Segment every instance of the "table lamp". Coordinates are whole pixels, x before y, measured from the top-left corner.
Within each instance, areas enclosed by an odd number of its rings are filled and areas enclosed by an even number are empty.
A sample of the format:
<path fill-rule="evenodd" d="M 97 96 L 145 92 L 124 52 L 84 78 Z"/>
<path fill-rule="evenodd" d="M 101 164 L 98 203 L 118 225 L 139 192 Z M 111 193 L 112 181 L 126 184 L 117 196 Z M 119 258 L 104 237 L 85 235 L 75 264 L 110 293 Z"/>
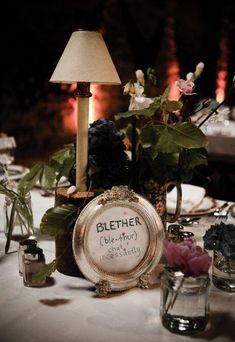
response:
<path fill-rule="evenodd" d="M 121 84 L 120 80 L 105 43 L 100 32 L 80 29 L 73 32 L 55 69 L 51 77 L 50 82 L 57 83 L 66 83 L 68 84 L 77 83 L 77 88 L 75 95 L 77 98 L 77 123 L 76 146 L 76 190 L 80 192 L 87 192 L 87 177 L 88 151 L 88 134 L 89 112 L 89 97 L 93 95 L 90 92 L 90 84 Z"/>

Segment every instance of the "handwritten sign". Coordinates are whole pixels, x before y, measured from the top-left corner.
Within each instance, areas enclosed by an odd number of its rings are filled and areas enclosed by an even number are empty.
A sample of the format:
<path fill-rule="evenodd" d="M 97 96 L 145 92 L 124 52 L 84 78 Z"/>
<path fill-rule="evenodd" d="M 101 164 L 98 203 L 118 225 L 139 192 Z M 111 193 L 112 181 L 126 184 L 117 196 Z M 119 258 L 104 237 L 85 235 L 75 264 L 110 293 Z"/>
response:
<path fill-rule="evenodd" d="M 130 271 L 138 265 L 145 256 L 149 243 L 149 235 L 146 223 L 142 216 L 132 209 L 120 206 L 112 208 L 109 208 L 105 210 L 97 217 L 93 221 L 87 236 L 87 245 L 89 253 L 95 264 L 99 265 L 105 272 L 124 273 Z"/>
<path fill-rule="evenodd" d="M 146 287 L 149 272 L 155 268 L 161 257 L 162 253 L 162 241 L 164 237 L 164 228 L 161 220 L 154 208 L 148 201 L 125 186 L 119 186 L 106 191 L 89 202 L 81 212 L 75 224 L 73 235 L 73 248 L 74 256 L 78 266 L 83 274 L 96 285 L 96 289 L 99 295 L 107 294 L 110 291 L 118 291 L 136 286 L 141 286 Z"/>

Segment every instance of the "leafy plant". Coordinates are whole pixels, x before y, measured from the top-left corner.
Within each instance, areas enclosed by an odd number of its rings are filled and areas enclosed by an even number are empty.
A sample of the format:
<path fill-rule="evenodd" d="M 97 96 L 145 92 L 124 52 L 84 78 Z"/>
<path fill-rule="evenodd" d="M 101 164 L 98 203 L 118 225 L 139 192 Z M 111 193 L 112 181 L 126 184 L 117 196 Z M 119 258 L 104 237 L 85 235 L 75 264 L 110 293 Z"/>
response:
<path fill-rule="evenodd" d="M 0 181 L 0 193 L 5 195 L 6 199 L 7 205 L 11 206 L 10 216 L 6 210 L 5 216 L 7 228 L 7 239 L 5 247 L 5 253 L 8 253 L 13 232 L 15 219 L 17 218 L 19 220 L 19 224 L 22 230 L 25 229 L 30 236 L 33 232 L 33 217 L 28 195 L 16 189 L 11 189 L 4 181 Z"/>
<path fill-rule="evenodd" d="M 206 137 L 202 131 L 189 119 L 191 113 L 185 113 L 184 105 L 188 96 L 193 95 L 194 83 L 190 80 L 178 80 L 178 87 L 180 92 L 180 96 L 178 100 L 169 100 L 169 87 L 166 88 L 162 95 L 152 98 L 147 97 L 145 91 L 150 80 L 149 76 L 150 70 L 147 71 L 147 83 L 143 71 L 139 70 L 136 72 L 137 82 L 128 82 L 124 88 L 124 94 L 130 95 L 130 106 L 127 112 L 120 113 L 115 116 L 116 120 L 131 118 L 134 125 L 138 126 L 140 132 L 136 138 L 136 143 L 132 148 L 132 152 L 136 153 L 135 170 L 138 174 L 138 184 L 136 184 L 136 189 L 143 189 L 143 184 L 151 179 L 158 183 L 163 184 L 169 181 L 175 180 L 181 182 L 190 181 L 196 168 L 200 165 L 207 165 L 207 156 L 205 148 L 208 142 Z M 133 140 L 133 132 L 130 128 L 125 131 L 129 132 L 128 139 Z M 196 75 L 192 74 L 195 80 L 199 75 L 198 69 Z M 156 77 L 153 82 L 156 84 Z M 150 74 L 154 73 L 152 69 Z"/>

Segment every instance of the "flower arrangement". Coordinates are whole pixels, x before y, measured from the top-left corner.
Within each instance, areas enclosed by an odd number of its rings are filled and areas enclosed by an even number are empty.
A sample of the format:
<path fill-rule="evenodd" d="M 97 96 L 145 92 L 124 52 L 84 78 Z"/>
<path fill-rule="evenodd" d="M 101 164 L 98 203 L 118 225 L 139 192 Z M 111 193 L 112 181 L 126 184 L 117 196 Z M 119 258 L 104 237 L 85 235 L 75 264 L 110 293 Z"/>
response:
<path fill-rule="evenodd" d="M 180 271 L 186 276 L 196 276 L 204 274 L 207 274 L 210 267 L 212 259 L 209 255 L 207 251 L 194 243 L 192 239 L 187 239 L 180 243 L 175 243 L 171 241 L 164 240 L 163 244 L 164 248 L 164 254 L 166 258 L 167 262 L 167 266 L 171 268 L 174 271 Z"/>
<path fill-rule="evenodd" d="M 186 182 L 190 181 L 198 166 L 207 164 L 207 158 L 205 148 L 207 144 L 207 138 L 201 130 L 196 124 L 192 122 L 191 117 L 195 112 L 189 105 L 191 99 L 195 93 L 195 82 L 200 75 L 204 67 L 204 63 L 199 63 L 196 68 L 195 72 L 187 74 L 186 80 L 180 79 L 175 83 L 179 91 L 179 98 L 175 100 L 170 100 L 169 95 L 170 87 L 168 86 L 162 94 L 153 98 L 149 98 L 146 94 L 150 84 L 156 86 L 156 77 L 154 69 L 148 69 L 145 77 L 144 73 L 140 70 L 136 70 L 136 82 L 130 81 L 124 86 L 124 94 L 130 96 L 130 103 L 128 112 L 116 114 L 115 119 L 131 118 L 132 122 L 127 126 L 126 131 L 127 136 L 132 142 L 132 152 L 134 155 L 134 172 L 138 172 L 137 187 L 139 186 L 142 193 L 144 193 L 143 184 L 152 180 L 160 184 L 164 184 L 170 181 Z M 203 106 L 207 106 L 206 101 Z"/>
<path fill-rule="evenodd" d="M 231 260 L 235 260 L 235 225 L 233 224 L 226 224 L 223 222 L 218 223 L 220 224 L 210 225 L 212 226 L 208 229 L 203 237 L 204 243 L 204 247 L 209 250 L 213 250 L 221 252 L 223 256 L 227 259 Z"/>
<path fill-rule="evenodd" d="M 11 240 L 14 234 L 18 234 L 17 238 L 23 237 L 25 238 L 28 236 L 32 235 L 34 231 L 33 226 L 33 215 L 31 207 L 30 196 L 29 192 L 24 192 L 24 189 L 18 186 L 16 186 L 15 182 L 10 182 L 6 173 L 5 179 L 0 181 L 0 194 L 5 195 L 4 216 L 5 232 L 6 236 L 5 253 L 6 254 L 8 253 L 10 246 Z M 15 224 L 18 226 L 19 230 L 17 233 L 13 232 Z"/>
<path fill-rule="evenodd" d="M 124 133 L 117 129 L 113 121 L 105 119 L 99 119 L 90 124 L 88 132 L 88 182 L 91 187 L 96 189 L 97 188 L 109 189 L 113 186 L 127 184 L 129 179 L 129 159 L 126 153 L 125 154 L 126 147 L 124 143 Z M 75 160 L 74 162 L 74 166 L 71 172 L 69 179 L 72 184 L 75 184 L 75 174 L 74 170 L 75 166 Z"/>
<path fill-rule="evenodd" d="M 179 243 L 175 243 L 164 239 L 164 252 L 167 262 L 167 264 L 161 277 L 161 315 L 162 323 L 166 328 L 172 332 L 185 335 L 189 335 L 197 333 L 205 329 L 208 320 L 209 308 L 208 297 L 208 293 L 210 282 L 208 271 L 211 265 L 212 258 L 209 256 L 208 252 L 199 246 L 195 245 L 191 238 Z"/>

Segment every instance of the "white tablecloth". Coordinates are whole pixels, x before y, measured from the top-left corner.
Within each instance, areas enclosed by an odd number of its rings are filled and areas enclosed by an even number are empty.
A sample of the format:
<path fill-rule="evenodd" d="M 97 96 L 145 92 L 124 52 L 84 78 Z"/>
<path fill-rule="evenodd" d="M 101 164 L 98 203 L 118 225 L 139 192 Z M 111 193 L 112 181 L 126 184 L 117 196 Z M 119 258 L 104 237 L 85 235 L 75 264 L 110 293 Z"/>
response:
<path fill-rule="evenodd" d="M 160 291 L 157 283 L 149 289 L 134 289 L 121 293 L 115 293 L 106 298 L 95 298 L 93 285 L 85 279 L 66 276 L 56 271 L 53 275 L 54 284 L 48 287 L 36 288 L 28 288 L 23 285 L 22 277 L 19 276 L 16 250 L 17 244 L 12 242 L 11 249 L 12 253 L 4 255 L 5 238 L 1 231 L 0 238 L 0 338 L 1 342 L 14 342 L 18 341 L 29 342 L 114 342 L 127 341 L 132 342 L 168 342 L 172 339 L 176 342 L 189 341 L 193 338 L 176 335 L 169 332 L 162 326 L 159 315 L 160 303 Z M 234 342 L 235 330 L 235 294 L 231 294 L 218 290 L 211 284 L 210 299 L 210 322 L 205 332 L 196 337 L 197 342 L 207 341 L 220 342 Z M 53 197 L 41 197 L 38 191 L 33 191 L 32 195 L 35 226 L 39 228 L 39 222 L 45 210 L 53 205 L 54 201 Z M 47 263 L 54 259 L 54 240 L 45 236 L 39 235 L 39 245 L 44 251 Z M 206 218 L 200 225 L 192 228 L 199 240 L 209 223 Z M 3 203 L 1 195 L 0 200 L 0 209 Z"/>

